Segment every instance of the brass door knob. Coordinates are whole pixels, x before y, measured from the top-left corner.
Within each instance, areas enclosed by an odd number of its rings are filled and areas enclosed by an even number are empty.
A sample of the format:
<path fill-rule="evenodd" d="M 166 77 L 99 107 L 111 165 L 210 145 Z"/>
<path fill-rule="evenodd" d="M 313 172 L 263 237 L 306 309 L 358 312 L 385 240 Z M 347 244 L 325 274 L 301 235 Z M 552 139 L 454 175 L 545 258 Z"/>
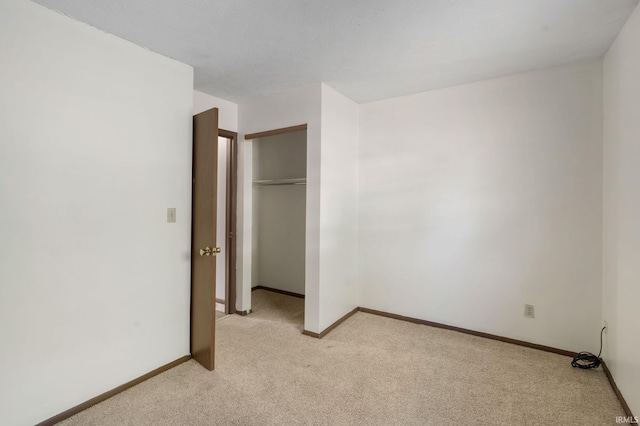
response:
<path fill-rule="evenodd" d="M 220 247 L 210 248 L 212 247 L 205 247 L 204 249 L 200 249 L 199 251 L 201 256 L 216 256 L 216 254 L 221 252 L 221 251 Z"/>

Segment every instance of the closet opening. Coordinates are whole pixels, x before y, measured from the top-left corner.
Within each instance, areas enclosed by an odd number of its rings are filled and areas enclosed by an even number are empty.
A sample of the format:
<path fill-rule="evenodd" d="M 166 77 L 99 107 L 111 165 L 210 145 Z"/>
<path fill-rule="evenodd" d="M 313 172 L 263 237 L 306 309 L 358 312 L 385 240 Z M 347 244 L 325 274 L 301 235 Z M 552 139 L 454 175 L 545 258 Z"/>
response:
<path fill-rule="evenodd" d="M 307 138 L 306 125 L 245 136 L 252 145 L 252 173 L 253 177 L 252 202 L 252 247 L 251 278 L 252 288 L 251 305 L 253 314 L 257 316 L 265 315 L 283 322 L 294 324 L 302 331 L 304 330 L 305 260 L 306 230 L 306 216 Z"/>

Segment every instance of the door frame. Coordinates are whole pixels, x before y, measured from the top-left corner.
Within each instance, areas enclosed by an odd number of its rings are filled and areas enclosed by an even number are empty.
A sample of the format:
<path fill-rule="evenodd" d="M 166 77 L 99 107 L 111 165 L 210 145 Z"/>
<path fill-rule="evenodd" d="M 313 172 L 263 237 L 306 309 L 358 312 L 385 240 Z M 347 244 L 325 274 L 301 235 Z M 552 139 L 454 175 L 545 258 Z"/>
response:
<path fill-rule="evenodd" d="M 237 255 L 236 251 L 237 229 L 237 162 L 238 136 L 237 132 L 220 129 L 218 136 L 228 139 L 227 154 L 226 205 L 226 215 L 225 238 L 226 245 L 225 262 L 225 314 L 232 314 L 236 313 L 236 263 Z"/>

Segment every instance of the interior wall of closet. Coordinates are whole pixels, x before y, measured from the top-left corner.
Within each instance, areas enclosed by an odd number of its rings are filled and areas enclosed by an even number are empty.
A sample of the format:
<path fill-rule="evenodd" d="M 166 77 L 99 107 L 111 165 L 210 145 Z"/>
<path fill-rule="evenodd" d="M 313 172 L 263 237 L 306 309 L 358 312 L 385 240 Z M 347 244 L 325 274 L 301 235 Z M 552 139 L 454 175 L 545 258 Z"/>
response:
<path fill-rule="evenodd" d="M 306 165 L 307 161 L 306 130 L 253 139 L 252 143 L 253 177 L 252 287 L 262 286 L 305 295 L 305 245 L 306 223 Z"/>

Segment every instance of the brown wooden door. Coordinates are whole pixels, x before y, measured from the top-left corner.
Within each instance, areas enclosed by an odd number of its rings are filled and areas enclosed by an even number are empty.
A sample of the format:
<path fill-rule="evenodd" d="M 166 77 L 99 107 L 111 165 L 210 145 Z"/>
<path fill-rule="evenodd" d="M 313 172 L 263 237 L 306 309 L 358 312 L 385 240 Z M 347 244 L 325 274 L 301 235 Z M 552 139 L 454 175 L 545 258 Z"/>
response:
<path fill-rule="evenodd" d="M 215 326 L 215 316 L 216 236 L 216 220 L 218 141 L 218 109 L 214 108 L 193 117 L 193 166 L 192 245 L 191 260 L 192 264 L 191 293 L 191 352 L 194 359 L 209 370 L 214 370 Z"/>

